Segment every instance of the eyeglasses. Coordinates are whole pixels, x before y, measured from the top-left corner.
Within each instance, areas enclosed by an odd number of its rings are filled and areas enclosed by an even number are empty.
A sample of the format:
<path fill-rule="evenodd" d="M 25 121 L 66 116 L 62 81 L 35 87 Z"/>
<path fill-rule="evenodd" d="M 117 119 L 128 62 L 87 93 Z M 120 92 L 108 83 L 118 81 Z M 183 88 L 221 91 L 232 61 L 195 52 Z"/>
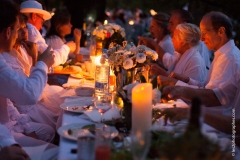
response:
<path fill-rule="evenodd" d="M 42 17 L 37 14 L 36 15 L 43 20 L 41 21 L 44 22 L 44 21 L 43 17 Z"/>

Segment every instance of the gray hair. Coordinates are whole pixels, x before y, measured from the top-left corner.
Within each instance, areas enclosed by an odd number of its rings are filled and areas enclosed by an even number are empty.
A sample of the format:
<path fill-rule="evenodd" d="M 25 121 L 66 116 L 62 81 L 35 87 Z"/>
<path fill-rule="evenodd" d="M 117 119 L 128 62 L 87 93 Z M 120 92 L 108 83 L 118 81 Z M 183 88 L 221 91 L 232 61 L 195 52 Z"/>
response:
<path fill-rule="evenodd" d="M 184 23 L 186 24 L 181 24 L 177 25 L 176 30 L 178 30 L 179 31 L 177 37 L 180 40 L 184 41 L 190 45 L 191 47 L 194 46 L 198 45 L 199 41 L 200 41 L 201 33 L 199 29 L 199 27 L 194 24 L 188 23 Z"/>

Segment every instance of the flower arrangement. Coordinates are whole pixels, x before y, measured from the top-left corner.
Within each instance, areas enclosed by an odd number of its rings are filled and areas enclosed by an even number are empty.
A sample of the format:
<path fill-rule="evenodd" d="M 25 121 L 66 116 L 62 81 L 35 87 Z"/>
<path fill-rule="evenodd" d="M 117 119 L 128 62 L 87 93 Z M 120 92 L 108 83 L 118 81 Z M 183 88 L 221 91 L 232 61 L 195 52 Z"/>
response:
<path fill-rule="evenodd" d="M 96 38 L 101 40 L 104 41 L 107 39 L 105 38 L 110 38 L 110 42 L 113 42 L 117 44 L 122 45 L 123 40 L 124 42 L 125 36 L 125 29 L 118 25 L 114 23 L 109 23 L 103 26 L 100 26 L 94 30 L 92 34 L 95 36 L 96 36 Z"/>
<path fill-rule="evenodd" d="M 124 41 L 122 46 L 119 45 L 113 46 L 113 44 L 110 44 L 110 48 L 108 51 L 108 60 L 109 64 L 113 70 L 119 72 L 121 68 L 125 69 L 126 70 L 134 69 L 135 68 L 144 66 L 149 64 L 151 60 L 152 60 L 156 61 L 158 58 L 158 54 L 153 50 L 143 45 L 140 45 L 136 47 L 133 43 L 128 44 L 126 43 L 128 42 Z"/>

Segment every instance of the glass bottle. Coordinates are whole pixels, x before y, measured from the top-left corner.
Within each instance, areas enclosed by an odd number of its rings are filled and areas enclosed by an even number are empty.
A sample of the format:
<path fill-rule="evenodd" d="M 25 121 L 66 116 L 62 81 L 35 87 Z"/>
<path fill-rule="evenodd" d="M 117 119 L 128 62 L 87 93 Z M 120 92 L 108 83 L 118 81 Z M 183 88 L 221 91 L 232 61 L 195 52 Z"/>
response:
<path fill-rule="evenodd" d="M 100 64 L 98 64 L 96 65 L 95 74 L 95 97 L 100 98 L 104 96 L 104 95 L 109 93 L 109 81 L 110 71 L 110 67 L 106 61 L 106 55 L 104 54 L 103 53 L 100 60 Z"/>

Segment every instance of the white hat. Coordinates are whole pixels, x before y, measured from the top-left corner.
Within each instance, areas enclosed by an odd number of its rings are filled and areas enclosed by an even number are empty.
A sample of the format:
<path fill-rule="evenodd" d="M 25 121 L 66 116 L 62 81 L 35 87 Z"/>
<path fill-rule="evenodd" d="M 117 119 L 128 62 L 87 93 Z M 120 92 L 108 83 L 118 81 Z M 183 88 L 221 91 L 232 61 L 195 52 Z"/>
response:
<path fill-rule="evenodd" d="M 27 0 L 29 1 L 25 1 L 21 3 L 20 8 L 20 12 L 23 13 L 38 13 L 43 15 L 43 19 L 46 20 L 50 19 L 51 18 L 51 14 L 48 11 L 44 10 L 43 11 L 42 5 L 38 2 L 34 0 Z"/>

